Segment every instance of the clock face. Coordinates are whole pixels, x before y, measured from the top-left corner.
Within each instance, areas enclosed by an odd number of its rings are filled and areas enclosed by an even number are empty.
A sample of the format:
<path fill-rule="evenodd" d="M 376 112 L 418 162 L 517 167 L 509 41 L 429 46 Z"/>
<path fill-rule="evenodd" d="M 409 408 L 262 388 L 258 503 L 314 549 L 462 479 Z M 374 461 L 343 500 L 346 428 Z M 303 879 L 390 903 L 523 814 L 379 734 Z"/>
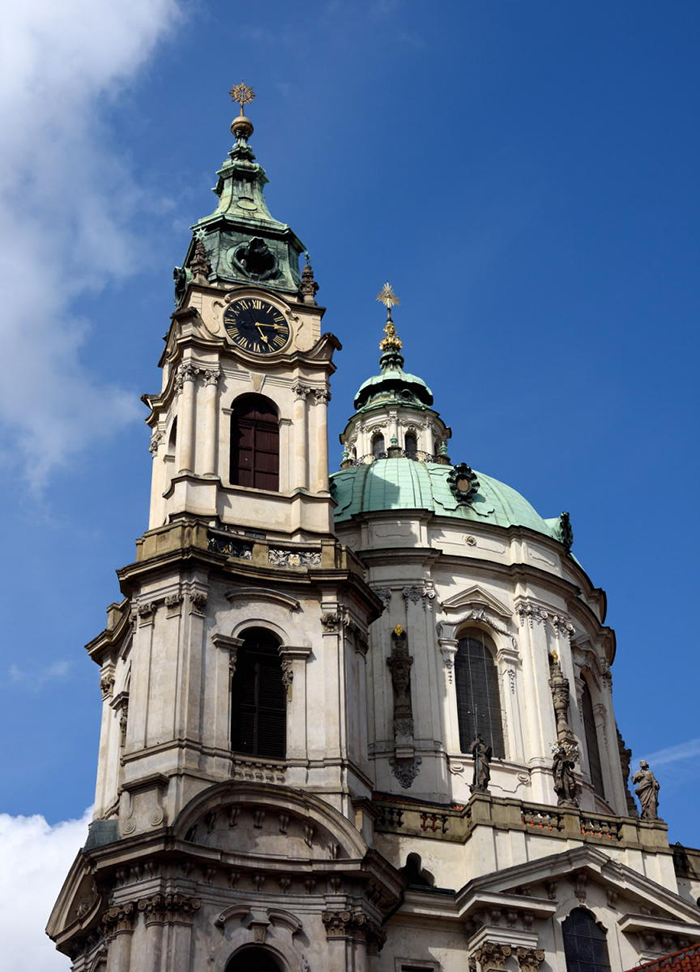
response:
<path fill-rule="evenodd" d="M 282 314 L 275 306 L 260 298 L 247 297 L 231 302 L 225 311 L 223 317 L 224 324 L 229 335 L 234 344 L 245 351 L 258 354 L 270 354 L 280 351 L 288 342 L 290 335 L 290 327 Z"/>

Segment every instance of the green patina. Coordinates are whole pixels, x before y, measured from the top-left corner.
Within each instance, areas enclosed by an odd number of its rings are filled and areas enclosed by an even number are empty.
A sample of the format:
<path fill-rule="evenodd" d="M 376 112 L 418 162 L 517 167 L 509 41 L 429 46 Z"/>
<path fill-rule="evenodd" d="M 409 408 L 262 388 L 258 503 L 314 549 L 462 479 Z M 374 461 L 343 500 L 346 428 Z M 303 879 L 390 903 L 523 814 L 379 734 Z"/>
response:
<path fill-rule="evenodd" d="M 489 523 L 501 527 L 522 526 L 554 539 L 561 541 L 560 518 L 544 520 L 524 497 L 511 487 L 482 473 L 478 473 L 479 489 L 471 504 L 460 503 L 446 482 L 453 467 L 434 463 L 424 463 L 405 458 L 388 458 L 352 467 L 335 473 L 331 478 L 336 503 L 335 518 L 337 523 L 346 522 L 356 515 L 364 513 L 394 510 L 426 510 L 438 515 L 466 521 Z"/>
<path fill-rule="evenodd" d="M 421 409 L 431 406 L 433 402 L 433 394 L 422 378 L 403 371 L 404 358 L 398 351 L 388 351 L 380 356 L 380 374 L 369 378 L 360 387 L 354 398 L 355 410 L 364 412 L 376 407 L 392 404 L 408 405 Z"/>
<path fill-rule="evenodd" d="M 203 243 L 209 267 L 208 281 L 257 285 L 287 293 L 297 293 L 300 285 L 299 257 L 304 251 L 304 245 L 288 225 L 277 220 L 270 213 L 264 195 L 264 187 L 268 180 L 263 167 L 257 162 L 247 139 L 253 127 L 235 127 L 236 142 L 218 173 L 218 181 L 214 191 L 219 200 L 215 211 L 193 225 L 194 235 L 187 252 L 183 267 L 175 270 L 176 298 L 180 298 L 193 275 L 190 266 L 195 258 L 195 250 L 198 239 Z M 254 253 L 247 250 L 253 241 Z"/>

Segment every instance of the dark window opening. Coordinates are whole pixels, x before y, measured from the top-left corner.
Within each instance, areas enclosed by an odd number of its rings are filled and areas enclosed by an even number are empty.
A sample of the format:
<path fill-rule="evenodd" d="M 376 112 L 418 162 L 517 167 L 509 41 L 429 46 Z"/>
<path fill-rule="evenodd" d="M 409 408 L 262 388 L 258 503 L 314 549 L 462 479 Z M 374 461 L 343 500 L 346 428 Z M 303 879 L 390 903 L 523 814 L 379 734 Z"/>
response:
<path fill-rule="evenodd" d="M 282 972 L 281 965 L 268 949 L 258 946 L 243 947 L 231 957 L 226 967 L 226 972 Z"/>
<path fill-rule="evenodd" d="M 584 680 L 582 699 L 582 713 L 591 780 L 595 793 L 604 799 L 605 794 L 601 759 L 592 700 L 589 688 Z"/>
<path fill-rule="evenodd" d="M 497 671 L 489 641 L 481 631 L 475 630 L 459 640 L 454 667 L 461 752 L 468 752 L 477 735 L 481 735 L 485 743 L 490 746 L 494 757 L 504 758 L 505 754 L 500 696 Z"/>
<path fill-rule="evenodd" d="M 418 450 L 416 434 L 411 433 L 406 433 L 404 440 L 404 448 L 406 456 L 411 457 L 415 457 Z"/>
<path fill-rule="evenodd" d="M 375 458 L 379 458 L 385 454 L 385 441 L 383 435 L 379 434 L 374 437 L 372 441 L 372 454 Z"/>
<path fill-rule="evenodd" d="M 230 480 L 232 484 L 275 491 L 279 490 L 279 426 L 277 408 L 269 399 L 258 395 L 245 395 L 234 402 L 231 424 L 231 451 Z"/>
<path fill-rule="evenodd" d="M 596 921 L 593 915 L 585 909 L 575 908 L 562 925 L 567 972 L 610 972 L 610 968 L 605 931 Z"/>
<path fill-rule="evenodd" d="M 232 748 L 234 752 L 273 758 L 286 758 L 286 693 L 277 639 L 269 632 L 263 629 L 252 629 L 244 635 L 243 643 L 238 650 L 232 688 Z"/>

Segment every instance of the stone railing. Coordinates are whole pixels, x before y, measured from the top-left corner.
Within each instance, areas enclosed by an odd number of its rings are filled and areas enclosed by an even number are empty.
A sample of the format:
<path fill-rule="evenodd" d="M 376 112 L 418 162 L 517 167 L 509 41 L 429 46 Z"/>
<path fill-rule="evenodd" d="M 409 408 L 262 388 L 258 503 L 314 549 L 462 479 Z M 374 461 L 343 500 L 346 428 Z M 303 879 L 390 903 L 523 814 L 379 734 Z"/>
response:
<path fill-rule="evenodd" d="M 398 447 L 390 447 L 389 451 L 367 454 L 355 459 L 349 459 L 341 464 L 341 468 L 345 468 L 372 464 L 374 462 L 379 459 L 396 458 L 405 458 L 414 461 L 428 463 L 450 464 L 447 456 L 431 454 L 420 450 L 408 450 L 402 449 Z"/>
<path fill-rule="evenodd" d="M 559 808 L 475 793 L 466 806 L 443 806 L 378 795 L 374 802 L 377 815 L 375 826 L 378 832 L 397 833 L 409 836 L 465 843 L 477 827 L 519 831 L 536 836 L 609 846 L 630 847 L 655 852 L 669 852 L 666 824 L 662 821 L 644 821 L 637 818 L 595 814 L 575 808 Z"/>
<path fill-rule="evenodd" d="M 331 539 L 312 544 L 290 544 L 209 527 L 197 520 L 187 520 L 178 521 L 148 532 L 137 540 L 137 563 L 156 557 L 176 556 L 183 551 L 200 551 L 227 559 L 237 564 L 258 567 L 296 570 L 319 569 L 343 569 L 364 577 L 364 568 L 356 556 L 346 547 Z"/>

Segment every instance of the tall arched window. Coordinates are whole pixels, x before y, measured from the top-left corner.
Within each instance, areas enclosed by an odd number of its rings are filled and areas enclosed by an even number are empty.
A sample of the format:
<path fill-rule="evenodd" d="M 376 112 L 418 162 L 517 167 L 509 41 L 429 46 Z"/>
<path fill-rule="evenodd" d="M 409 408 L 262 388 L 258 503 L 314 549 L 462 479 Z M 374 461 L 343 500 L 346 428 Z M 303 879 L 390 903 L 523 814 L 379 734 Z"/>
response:
<path fill-rule="evenodd" d="M 380 433 L 373 437 L 372 442 L 372 454 L 375 458 L 379 458 L 385 454 L 385 443 L 384 436 Z"/>
<path fill-rule="evenodd" d="M 582 713 L 591 780 L 595 793 L 605 800 L 604 782 L 603 778 L 601 757 L 599 747 L 592 700 L 588 685 L 584 679 L 582 698 Z"/>
<path fill-rule="evenodd" d="M 234 752 L 265 757 L 282 758 L 286 757 L 286 689 L 284 684 L 278 641 L 268 630 L 255 628 L 246 632 L 237 653 L 236 666 L 232 687 L 232 748 Z"/>
<path fill-rule="evenodd" d="M 407 457 L 411 458 L 415 458 L 417 451 L 417 439 L 415 434 L 411 432 L 406 432 L 404 439 L 404 450 Z"/>
<path fill-rule="evenodd" d="M 494 649 L 491 642 L 482 631 L 475 629 L 468 632 L 459 640 L 454 667 L 460 742 L 460 751 L 468 752 L 477 735 L 481 734 L 484 742 L 492 748 L 493 756 L 500 758 L 505 757 L 501 707 L 497 670 L 494 659 Z"/>
<path fill-rule="evenodd" d="M 262 396 L 250 394 L 242 396 L 234 402 L 231 423 L 231 451 L 230 480 L 232 484 L 275 491 L 279 490 L 279 426 L 277 409 L 273 402 Z"/>
<path fill-rule="evenodd" d="M 281 972 L 281 967 L 275 956 L 266 948 L 258 946 L 247 946 L 236 952 L 229 961 L 226 967 L 226 972 Z"/>
<path fill-rule="evenodd" d="M 567 972 L 610 972 L 610 968 L 605 931 L 590 912 L 582 908 L 574 908 L 562 925 Z"/>

